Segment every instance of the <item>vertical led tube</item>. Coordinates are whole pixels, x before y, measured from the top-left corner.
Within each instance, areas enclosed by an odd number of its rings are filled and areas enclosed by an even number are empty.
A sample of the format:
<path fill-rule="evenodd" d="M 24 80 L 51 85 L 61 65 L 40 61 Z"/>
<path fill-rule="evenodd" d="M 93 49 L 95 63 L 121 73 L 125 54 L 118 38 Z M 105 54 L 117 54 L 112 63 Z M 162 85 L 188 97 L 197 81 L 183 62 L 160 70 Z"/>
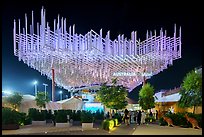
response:
<path fill-rule="evenodd" d="M 16 22 L 14 18 L 14 25 L 13 32 L 13 36 L 14 50 L 14 55 L 16 55 Z"/>
<path fill-rule="evenodd" d="M 181 58 L 181 27 L 180 25 L 179 34 L 179 55 Z"/>
<path fill-rule="evenodd" d="M 26 41 L 26 46 L 25 51 L 26 53 L 28 48 L 28 44 L 27 31 L 27 14 L 25 14 L 25 29 Z"/>
<path fill-rule="evenodd" d="M 52 102 L 56 101 L 55 100 L 55 72 L 53 67 L 52 69 Z"/>
<path fill-rule="evenodd" d="M 134 54 L 132 55 L 137 55 L 138 54 L 137 51 L 137 31 L 134 31 Z"/>
<path fill-rule="evenodd" d="M 34 12 L 32 10 L 32 34 L 34 34 Z"/>

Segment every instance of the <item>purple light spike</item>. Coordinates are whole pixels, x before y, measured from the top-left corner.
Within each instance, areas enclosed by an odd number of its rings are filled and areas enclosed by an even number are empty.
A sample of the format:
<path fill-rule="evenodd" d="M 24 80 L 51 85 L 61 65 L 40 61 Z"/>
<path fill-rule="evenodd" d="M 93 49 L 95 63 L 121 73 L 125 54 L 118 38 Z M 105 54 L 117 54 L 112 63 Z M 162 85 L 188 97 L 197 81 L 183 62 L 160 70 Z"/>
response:
<path fill-rule="evenodd" d="M 160 45 L 161 55 L 163 52 L 163 29 L 161 27 L 160 34 Z"/>
<path fill-rule="evenodd" d="M 54 19 L 54 35 L 56 32 L 56 19 Z"/>
<path fill-rule="evenodd" d="M 47 31 L 48 43 L 47 41 L 48 44 L 46 45 L 50 45 L 50 29 L 48 21 L 47 24 Z M 45 42 L 46 42 L 46 41 L 45 40 Z"/>
<path fill-rule="evenodd" d="M 127 40 L 127 38 L 125 38 L 124 43 L 124 51 L 123 58 L 125 58 L 128 53 L 127 52 L 127 46 L 129 46 L 125 43 L 129 42 Z"/>
<path fill-rule="evenodd" d="M 28 35 L 27 30 L 27 14 L 25 14 L 25 31 L 26 39 L 26 43 L 25 52 L 26 52 L 28 48 L 28 44 L 27 33 Z"/>
<path fill-rule="evenodd" d="M 177 51 L 176 38 L 176 23 L 174 26 L 174 47 L 173 54 L 173 59 L 175 56 L 175 52 L 174 51 Z"/>
<path fill-rule="evenodd" d="M 37 23 L 37 44 L 35 50 L 39 51 L 39 42 L 40 30 L 39 31 L 40 27 L 39 29 L 39 23 Z"/>
<path fill-rule="evenodd" d="M 46 10 L 44 8 L 43 17 L 43 22 L 44 30 L 42 31 L 45 31 L 46 23 L 46 13 L 45 15 Z M 44 33 L 45 35 L 45 32 Z"/>
<path fill-rule="evenodd" d="M 134 31 L 132 31 L 131 34 L 131 40 L 134 41 Z"/>
<path fill-rule="evenodd" d="M 181 43 L 182 45 L 181 40 L 181 27 L 180 25 L 179 34 L 179 55 L 181 59 Z"/>
<path fill-rule="evenodd" d="M 33 35 L 31 35 L 31 44 L 30 49 L 32 52 L 33 48 Z M 33 34 L 34 34 L 32 28 L 33 30 L 33 26 L 31 25 L 30 25 L 30 33 Z"/>
<path fill-rule="evenodd" d="M 19 37 L 21 34 L 20 27 L 21 29 L 20 23 L 20 19 L 18 20 L 19 22 Z"/>
<path fill-rule="evenodd" d="M 60 23 L 60 15 L 58 13 L 58 17 L 57 26 L 57 33 L 59 31 L 60 25 L 59 27 Z"/>
<path fill-rule="evenodd" d="M 63 26 L 64 20 L 63 22 L 63 18 L 62 16 L 61 22 L 61 26 L 62 38 L 64 33 L 63 30 L 64 32 L 64 24 Z"/>
<path fill-rule="evenodd" d="M 73 26 L 73 37 L 75 33 L 75 23 Z"/>
<path fill-rule="evenodd" d="M 32 33 L 30 34 L 34 34 L 34 12 L 32 10 Z"/>
<path fill-rule="evenodd" d="M 148 39 L 148 31 L 147 29 L 146 35 L 146 39 Z"/>
<path fill-rule="evenodd" d="M 41 26 L 43 23 L 43 8 L 42 6 L 41 13 Z"/>
<path fill-rule="evenodd" d="M 14 55 L 16 55 L 16 22 L 14 18 L 14 26 L 13 31 L 13 35 L 14 49 Z"/>
<path fill-rule="evenodd" d="M 138 54 L 137 51 L 137 31 L 134 31 L 134 44 L 133 55 L 137 55 Z"/>
<path fill-rule="evenodd" d="M 69 34 L 71 37 L 71 25 L 69 28 Z"/>
<path fill-rule="evenodd" d="M 121 51 L 120 55 L 123 56 L 124 55 L 123 51 L 124 53 L 124 33 L 121 37 Z"/>
<path fill-rule="evenodd" d="M 121 37 L 122 36 L 118 35 L 118 57 L 121 53 L 121 46 L 120 41 L 121 43 Z"/>
<path fill-rule="evenodd" d="M 107 49 L 106 53 L 111 55 L 111 50 L 110 43 L 109 39 L 110 41 L 110 31 L 108 31 L 107 34 L 107 41 L 106 39 L 107 43 Z"/>
<path fill-rule="evenodd" d="M 152 38 L 152 31 L 150 31 L 150 38 Z"/>
<path fill-rule="evenodd" d="M 64 47 L 66 50 L 67 46 L 67 38 L 66 25 L 66 17 L 64 20 L 64 32 L 65 36 L 64 41 Z"/>

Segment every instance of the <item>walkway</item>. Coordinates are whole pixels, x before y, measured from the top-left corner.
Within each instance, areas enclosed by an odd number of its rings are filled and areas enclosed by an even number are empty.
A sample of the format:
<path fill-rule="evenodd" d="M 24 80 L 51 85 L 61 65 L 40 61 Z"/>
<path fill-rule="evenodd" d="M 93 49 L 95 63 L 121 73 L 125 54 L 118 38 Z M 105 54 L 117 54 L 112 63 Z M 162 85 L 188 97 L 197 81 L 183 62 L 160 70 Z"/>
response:
<path fill-rule="evenodd" d="M 143 125 L 137 126 L 136 130 L 134 131 L 132 135 L 202 135 L 202 129 L 185 128 L 182 128 L 178 126 L 171 127 L 165 126 L 161 126 L 154 124 L 150 124 L 148 125 Z"/>
<path fill-rule="evenodd" d="M 35 126 L 29 125 L 19 128 L 21 129 L 15 130 L 2 130 L 2 135 L 202 135 L 202 129 L 183 128 L 175 126 L 175 127 L 160 126 L 156 124 L 143 125 L 137 126 L 134 124 L 129 125 L 131 126 L 127 126 L 123 124 L 118 127 L 116 127 L 112 130 L 109 132 L 105 130 L 98 128 L 94 128 L 91 130 L 83 131 L 81 130 L 81 126 L 73 126 L 69 128 L 58 128 L 51 125 L 41 126 Z"/>

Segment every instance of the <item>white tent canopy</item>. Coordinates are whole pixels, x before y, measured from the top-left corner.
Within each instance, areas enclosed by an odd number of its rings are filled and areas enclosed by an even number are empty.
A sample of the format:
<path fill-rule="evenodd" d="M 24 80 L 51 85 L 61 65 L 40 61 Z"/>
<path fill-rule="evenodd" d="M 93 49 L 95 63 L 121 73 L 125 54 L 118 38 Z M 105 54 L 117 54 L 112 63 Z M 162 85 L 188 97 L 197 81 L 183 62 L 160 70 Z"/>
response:
<path fill-rule="evenodd" d="M 77 110 L 81 110 L 83 106 L 83 101 L 80 99 L 76 98 L 72 96 L 71 98 L 59 101 L 56 102 L 59 104 L 61 104 L 61 109 L 66 109 Z"/>
<path fill-rule="evenodd" d="M 162 96 L 162 93 L 164 92 L 159 92 L 155 94 L 156 98 L 155 97 L 155 102 L 175 102 L 179 101 L 179 100 L 181 96 L 179 93 L 177 93 L 170 95 L 166 96 Z"/>
<path fill-rule="evenodd" d="M 50 101 L 49 103 L 46 103 L 46 108 L 44 109 L 49 110 L 53 110 L 51 111 L 62 109 L 80 110 L 81 110 L 83 106 L 83 101 L 80 99 L 73 97 L 71 97 L 71 98 L 55 102 Z M 28 113 L 29 108 L 32 108 L 41 109 L 36 105 L 35 96 L 31 95 L 23 95 L 23 98 L 20 106 L 19 109 L 20 112 Z"/>

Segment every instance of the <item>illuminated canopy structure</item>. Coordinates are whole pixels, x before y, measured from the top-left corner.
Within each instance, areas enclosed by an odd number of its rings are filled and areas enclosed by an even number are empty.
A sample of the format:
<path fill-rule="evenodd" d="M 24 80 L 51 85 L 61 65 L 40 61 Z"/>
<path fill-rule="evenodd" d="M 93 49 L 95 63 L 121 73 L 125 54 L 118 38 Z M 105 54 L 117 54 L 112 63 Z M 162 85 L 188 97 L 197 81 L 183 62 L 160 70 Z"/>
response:
<path fill-rule="evenodd" d="M 174 60 L 181 58 L 181 26 L 179 30 L 179 36 L 176 35 L 176 24 L 174 27 L 174 33 L 173 37 L 167 36 L 167 31 L 161 29 L 158 35 L 156 35 L 156 29 L 153 33 L 150 31 L 146 33 L 146 40 L 141 41 L 137 37 L 137 32 L 133 31 L 131 34 L 131 39 L 127 39 L 124 35 L 118 35 L 117 39 L 113 40 L 110 39 L 110 31 L 107 32 L 106 36 L 102 36 L 102 28 L 98 34 L 91 29 L 86 35 L 79 34 L 75 32 L 75 25 L 71 26 L 67 29 L 66 18 L 61 18 L 58 14 L 58 19 L 54 19 L 54 26 L 50 27 L 49 23 L 46 20 L 45 9 L 42 8 L 41 13 L 41 22 L 34 26 L 34 15 L 32 10 L 31 25 L 28 26 L 27 14 L 25 14 L 25 27 L 21 29 L 20 19 L 17 26 L 15 19 L 13 33 L 14 37 L 14 55 L 16 56 L 30 67 L 39 71 L 41 75 L 45 75 L 50 79 L 52 79 L 52 69 L 55 69 L 55 83 L 59 86 L 69 90 L 72 87 L 89 86 L 92 84 L 100 84 L 104 82 L 110 83 L 112 78 L 118 77 L 118 84 L 121 84 L 130 89 L 130 90 L 142 83 L 144 76 L 148 79 L 152 76 L 157 74 L 165 69 L 170 65 L 172 65 Z"/>

